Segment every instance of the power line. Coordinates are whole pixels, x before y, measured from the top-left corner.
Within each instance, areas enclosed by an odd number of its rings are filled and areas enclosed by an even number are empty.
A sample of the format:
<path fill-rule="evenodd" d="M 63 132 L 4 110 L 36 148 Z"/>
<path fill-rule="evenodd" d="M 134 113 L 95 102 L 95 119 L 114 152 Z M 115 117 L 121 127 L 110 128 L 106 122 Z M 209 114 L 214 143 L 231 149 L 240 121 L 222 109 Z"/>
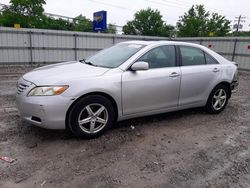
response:
<path fill-rule="evenodd" d="M 162 0 L 160 1 L 166 2 L 172 4 L 174 4 L 178 6 L 179 5 L 181 7 L 186 6 L 190 6 L 191 8 L 191 6 L 196 4 L 187 1 L 181 0 L 176 1 L 166 0 Z M 233 16 L 233 17 L 237 15 L 234 11 L 223 8 L 224 9 L 220 9 L 213 7 L 205 5 L 205 7 L 209 7 L 207 8 L 214 10 L 216 12 L 223 12 L 223 14 L 229 16 Z"/>
<path fill-rule="evenodd" d="M 134 9 L 132 9 L 125 7 L 120 6 L 108 3 L 95 0 L 89 0 L 87 1 L 93 2 L 99 4 L 106 5 L 104 6 L 109 6 L 123 10 L 128 10 L 134 12 L 138 11 Z"/>
<path fill-rule="evenodd" d="M 133 12 L 137 12 L 138 10 L 125 7 L 119 6 L 112 4 L 108 3 L 95 0 L 87 0 L 94 3 L 101 4 L 107 6 L 116 8 L 124 10 L 128 10 Z M 168 16 L 166 16 L 166 18 L 172 20 L 176 21 L 177 19 L 176 18 L 172 18 Z"/>
<path fill-rule="evenodd" d="M 186 6 L 194 5 L 192 3 L 188 3 L 175 1 L 167 0 L 160 0 L 166 3 L 178 5 L 178 6 L 183 7 L 186 9 L 187 7 Z"/>
<path fill-rule="evenodd" d="M 166 6 L 168 7 L 171 6 L 176 8 L 185 9 L 187 8 L 183 6 L 173 5 L 175 4 L 169 4 L 161 2 L 150 0 L 146 0 L 146 1 L 156 4 Z"/>
<path fill-rule="evenodd" d="M 235 16 L 236 15 L 234 11 L 223 8 L 224 9 L 220 9 L 213 7 L 205 5 L 205 7 L 209 7 L 207 8 L 212 9 L 216 11 L 223 12 L 228 12 L 229 13 L 230 11 L 230 16 Z M 196 5 L 192 3 L 188 2 L 190 1 L 180 0 L 176 1 L 178 0 L 175 1 L 182 4 L 186 4 L 187 5 L 188 4 L 192 6 L 192 5 Z M 164 0 L 162 1 L 167 1 L 165 0 Z"/>
<path fill-rule="evenodd" d="M 138 10 L 125 7 L 121 6 L 119 6 L 112 4 L 108 3 L 95 0 L 88 0 L 88 1 L 99 4 L 105 5 L 105 6 L 117 8 L 123 10 L 128 10 L 132 12 L 137 12 Z M 173 20 L 177 21 L 176 20 L 175 18 L 167 17 L 167 19 Z"/>

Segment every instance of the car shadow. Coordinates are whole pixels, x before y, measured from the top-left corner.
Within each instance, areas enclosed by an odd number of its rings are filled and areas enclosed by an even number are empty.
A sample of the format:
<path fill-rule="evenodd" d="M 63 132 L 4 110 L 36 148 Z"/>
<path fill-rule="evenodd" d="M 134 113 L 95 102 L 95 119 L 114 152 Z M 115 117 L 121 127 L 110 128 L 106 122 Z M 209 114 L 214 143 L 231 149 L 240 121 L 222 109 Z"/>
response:
<path fill-rule="evenodd" d="M 171 121 L 176 119 L 177 120 L 180 118 L 192 115 L 201 115 L 205 113 L 203 109 L 201 108 L 192 108 L 194 109 L 190 109 L 166 113 L 142 117 L 130 119 L 119 122 L 117 122 L 115 126 L 113 126 L 111 130 L 108 130 L 105 134 L 105 135 L 110 134 L 116 134 L 115 132 L 119 131 L 124 132 L 129 132 L 133 126 L 136 126 L 142 128 L 147 124 L 158 123 L 160 123 L 164 121 Z M 23 121 L 22 120 L 19 124 L 19 135 L 25 136 L 26 138 L 28 134 L 38 140 L 44 141 L 57 140 L 82 140 L 78 138 L 77 138 L 68 130 L 53 130 L 41 128 L 30 124 Z"/>
<path fill-rule="evenodd" d="M 176 119 L 186 116 L 197 114 L 203 114 L 205 113 L 203 109 L 204 108 L 192 108 L 194 109 L 189 109 L 177 111 L 164 113 L 160 114 L 147 116 L 135 118 L 130 119 L 119 122 L 117 124 L 115 127 L 119 128 L 120 127 L 124 127 L 132 125 L 130 124 L 132 123 L 136 125 L 142 125 L 146 123 L 151 123 L 165 121 Z"/>

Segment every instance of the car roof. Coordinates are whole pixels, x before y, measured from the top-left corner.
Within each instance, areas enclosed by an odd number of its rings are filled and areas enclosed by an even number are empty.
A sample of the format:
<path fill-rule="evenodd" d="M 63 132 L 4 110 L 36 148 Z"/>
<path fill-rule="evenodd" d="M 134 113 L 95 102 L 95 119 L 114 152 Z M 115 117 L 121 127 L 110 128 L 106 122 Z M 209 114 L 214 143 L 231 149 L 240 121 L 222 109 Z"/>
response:
<path fill-rule="evenodd" d="M 158 42 L 156 41 L 145 41 L 137 40 L 133 40 L 131 41 L 126 41 L 121 43 L 135 44 L 144 45 L 148 45 Z"/>
<path fill-rule="evenodd" d="M 196 47 L 202 48 L 204 46 L 202 46 L 198 44 L 186 42 L 176 41 L 167 41 L 163 40 L 159 41 L 147 41 L 137 40 L 133 40 L 131 41 L 121 42 L 124 43 L 132 44 L 147 45 L 145 46 L 152 45 L 161 45 L 159 44 L 165 45 L 163 44 L 170 45 L 186 45 Z"/>

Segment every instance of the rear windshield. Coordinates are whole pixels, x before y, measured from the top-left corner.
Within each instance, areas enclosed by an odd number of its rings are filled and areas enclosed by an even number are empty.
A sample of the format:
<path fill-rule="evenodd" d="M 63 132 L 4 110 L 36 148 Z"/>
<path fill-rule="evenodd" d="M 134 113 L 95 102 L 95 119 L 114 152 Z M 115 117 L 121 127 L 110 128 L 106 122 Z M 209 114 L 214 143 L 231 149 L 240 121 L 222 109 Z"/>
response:
<path fill-rule="evenodd" d="M 109 48 L 103 50 L 94 55 L 87 59 L 86 58 L 86 62 L 89 62 L 95 66 L 106 67 L 111 68 L 115 68 L 119 66 L 144 47 L 146 45 L 123 43 L 122 44 L 118 44 Z"/>

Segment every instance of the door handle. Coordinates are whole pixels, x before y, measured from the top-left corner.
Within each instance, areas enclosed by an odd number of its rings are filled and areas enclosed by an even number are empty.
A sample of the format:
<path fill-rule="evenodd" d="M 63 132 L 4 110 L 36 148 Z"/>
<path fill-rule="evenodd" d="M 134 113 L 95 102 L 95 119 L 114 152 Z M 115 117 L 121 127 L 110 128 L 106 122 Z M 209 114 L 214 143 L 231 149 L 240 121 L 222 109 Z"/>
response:
<path fill-rule="evenodd" d="M 217 68 L 214 68 L 213 71 L 214 72 L 218 72 L 221 71 Z"/>
<path fill-rule="evenodd" d="M 179 75 L 178 73 L 174 72 L 169 75 L 169 76 L 173 78 L 176 77 L 180 76 Z"/>

